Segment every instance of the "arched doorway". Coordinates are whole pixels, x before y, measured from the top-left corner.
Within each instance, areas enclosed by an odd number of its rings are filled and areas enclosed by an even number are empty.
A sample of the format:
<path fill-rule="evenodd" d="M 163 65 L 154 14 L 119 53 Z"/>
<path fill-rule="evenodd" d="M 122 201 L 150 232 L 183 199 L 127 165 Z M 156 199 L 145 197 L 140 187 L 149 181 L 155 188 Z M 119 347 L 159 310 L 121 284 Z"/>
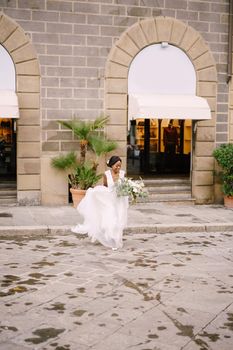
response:
<path fill-rule="evenodd" d="M 0 142 L 0 178 L 1 182 L 0 191 L 4 188 L 4 190 L 6 186 L 9 190 L 16 189 L 16 119 L 19 115 L 17 97 L 15 93 L 15 88 L 16 74 L 14 65 L 12 60 L 6 49 L 0 44 L 0 63 L 1 61 L 0 70 Z"/>
<path fill-rule="evenodd" d="M 181 49 L 188 56 L 194 67 L 196 75 L 196 95 L 207 100 L 211 109 L 211 120 L 197 122 L 193 136 L 192 163 L 192 196 L 196 199 L 196 203 L 211 203 L 214 199 L 214 193 L 213 176 L 214 164 L 212 153 L 215 146 L 216 102 L 217 76 L 216 65 L 209 48 L 200 34 L 191 27 L 180 21 L 173 18 L 161 16 L 147 19 L 137 22 L 125 32 L 121 36 L 112 49 L 108 57 L 105 74 L 105 113 L 110 116 L 110 120 L 107 130 L 108 136 L 117 141 L 119 145 L 118 152 L 121 156 L 126 167 L 127 150 L 128 116 L 128 76 L 129 68 L 133 59 L 141 50 L 150 45 L 165 42 Z"/>
<path fill-rule="evenodd" d="M 41 182 L 40 177 L 41 173 L 40 164 L 41 148 L 40 93 L 40 76 L 39 63 L 37 57 L 36 51 L 30 41 L 30 39 L 19 25 L 5 14 L 0 13 L 0 44 L 7 52 L 13 63 L 15 71 L 15 90 L 18 101 L 19 118 L 17 119 L 16 126 L 17 137 L 16 142 L 17 155 L 16 159 L 17 165 L 16 175 L 17 183 L 17 203 L 24 205 L 38 205 L 41 201 Z"/>
<path fill-rule="evenodd" d="M 157 44 L 153 44 L 141 50 L 134 58 L 129 68 L 128 79 L 128 122 L 129 128 L 127 138 L 127 173 L 130 175 L 159 175 L 168 174 L 172 175 L 177 174 L 184 174 L 189 175 L 192 146 L 192 121 L 187 113 L 180 115 L 175 105 L 171 115 L 167 114 L 167 105 L 172 106 L 172 100 L 182 102 L 191 96 L 195 96 L 196 88 L 196 75 L 193 65 L 187 55 L 180 49 L 173 45 L 164 42 Z M 153 105 L 158 98 L 161 107 L 163 98 L 167 98 L 167 103 L 164 104 L 164 110 L 161 108 L 160 113 L 149 114 L 149 109 L 153 113 Z M 148 113 L 137 107 L 141 103 L 143 108 L 147 107 Z"/>

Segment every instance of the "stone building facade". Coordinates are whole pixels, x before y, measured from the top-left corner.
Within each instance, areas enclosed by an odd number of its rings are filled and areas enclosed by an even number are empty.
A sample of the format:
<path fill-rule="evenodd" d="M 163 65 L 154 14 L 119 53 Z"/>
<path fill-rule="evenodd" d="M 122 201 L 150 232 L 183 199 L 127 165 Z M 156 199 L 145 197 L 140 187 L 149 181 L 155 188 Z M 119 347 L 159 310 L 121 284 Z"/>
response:
<path fill-rule="evenodd" d="M 106 129 L 108 136 L 118 142 L 118 152 L 126 165 L 126 151 L 128 118 L 127 105 L 128 73 L 131 62 L 143 48 L 156 43 L 166 42 L 179 48 L 189 57 L 196 71 L 196 94 L 207 99 L 211 110 L 211 120 L 198 121 L 192 156 L 192 194 L 198 203 L 210 203 L 222 201 L 219 185 L 215 183 L 214 174 L 215 163 L 212 154 L 214 148 L 221 143 L 233 142 L 233 115 L 232 46 L 228 46 L 232 39 L 232 34 L 229 30 L 232 19 L 229 0 L 200 1 L 196 0 L 105 0 L 98 1 L 60 0 L 0 0 L 0 43 L 7 51 L 14 62 L 16 74 L 16 92 L 18 97 L 20 117 L 17 121 L 17 198 L 19 204 L 65 204 L 68 200 L 67 183 L 63 175 L 51 168 L 50 161 L 52 157 L 60 152 L 71 150 L 78 145 L 70 131 L 64 129 L 57 123 L 57 119 L 71 119 L 75 117 L 86 119 L 94 118 L 104 113 L 111 117 Z"/>

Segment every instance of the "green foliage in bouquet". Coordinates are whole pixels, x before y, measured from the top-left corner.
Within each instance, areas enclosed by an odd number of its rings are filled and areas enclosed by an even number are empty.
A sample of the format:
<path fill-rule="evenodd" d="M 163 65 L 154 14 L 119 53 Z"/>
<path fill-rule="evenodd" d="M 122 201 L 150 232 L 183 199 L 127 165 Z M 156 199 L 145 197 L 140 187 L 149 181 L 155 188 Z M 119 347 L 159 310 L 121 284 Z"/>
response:
<path fill-rule="evenodd" d="M 148 196 L 148 192 L 146 191 L 144 183 L 142 179 L 138 180 L 133 180 L 129 178 L 125 177 L 126 178 L 119 179 L 116 184 L 116 192 L 118 196 L 128 196 L 132 202 L 132 203 L 136 203 L 139 198 L 144 198 Z"/>

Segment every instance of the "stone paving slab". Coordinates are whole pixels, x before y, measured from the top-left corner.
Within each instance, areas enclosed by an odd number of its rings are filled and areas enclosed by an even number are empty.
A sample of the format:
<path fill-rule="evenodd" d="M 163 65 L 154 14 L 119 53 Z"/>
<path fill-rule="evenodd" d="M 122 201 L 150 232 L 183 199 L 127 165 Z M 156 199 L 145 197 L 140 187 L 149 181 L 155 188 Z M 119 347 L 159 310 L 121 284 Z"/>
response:
<path fill-rule="evenodd" d="M 139 350 L 232 350 L 233 338 L 233 232 L 205 232 L 179 233 L 130 233 L 124 236 L 124 245 L 122 249 L 113 251 L 98 244 L 91 244 L 87 236 L 54 234 L 45 236 L 20 236 L 0 238 L 0 311 L 1 315 L 0 328 L 0 350 L 7 350 Z"/>

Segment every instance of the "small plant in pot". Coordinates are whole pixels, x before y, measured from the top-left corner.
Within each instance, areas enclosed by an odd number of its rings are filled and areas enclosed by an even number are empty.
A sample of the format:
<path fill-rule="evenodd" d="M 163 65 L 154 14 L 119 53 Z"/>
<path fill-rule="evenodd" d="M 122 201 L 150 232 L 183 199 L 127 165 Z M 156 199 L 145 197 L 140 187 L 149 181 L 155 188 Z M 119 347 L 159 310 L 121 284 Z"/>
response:
<path fill-rule="evenodd" d="M 214 150 L 213 155 L 221 169 L 222 169 L 219 173 L 220 179 L 222 183 L 222 189 L 224 196 L 224 205 L 227 207 L 233 208 L 233 144 L 229 143 L 227 144 L 223 144 Z"/>
<path fill-rule="evenodd" d="M 102 174 L 97 173 L 99 162 L 101 157 L 114 150 L 118 146 L 115 142 L 107 139 L 103 131 L 103 127 L 107 123 L 108 119 L 107 117 L 100 117 L 93 120 L 83 120 L 57 121 L 63 126 L 70 129 L 79 141 L 79 155 L 74 151 L 52 158 L 51 164 L 55 168 L 68 172 L 68 180 L 71 188 L 70 189 L 73 199 L 74 207 L 76 207 L 78 203 L 85 194 L 85 192 L 88 188 L 96 185 L 102 176 Z M 81 198 L 75 199 L 75 198 L 77 194 Z M 87 157 L 87 152 L 88 154 L 88 160 Z"/>

